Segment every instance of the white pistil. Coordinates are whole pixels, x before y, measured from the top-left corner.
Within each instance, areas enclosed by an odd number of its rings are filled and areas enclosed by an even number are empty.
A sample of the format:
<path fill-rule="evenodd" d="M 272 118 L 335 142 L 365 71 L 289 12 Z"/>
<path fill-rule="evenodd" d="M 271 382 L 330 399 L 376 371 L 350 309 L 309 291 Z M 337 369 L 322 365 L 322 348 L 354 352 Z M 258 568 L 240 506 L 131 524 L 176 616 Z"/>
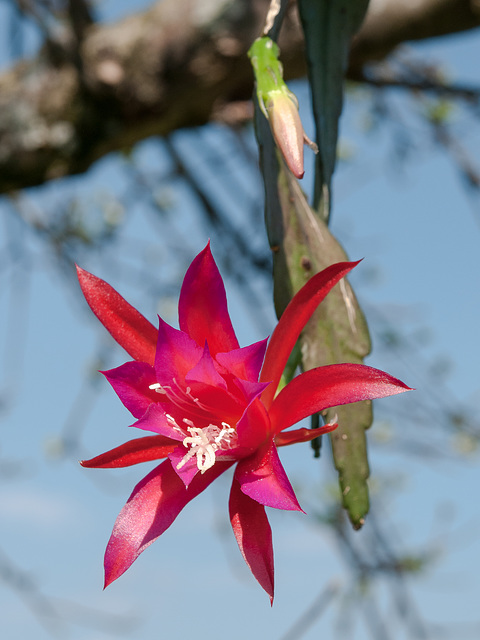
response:
<path fill-rule="evenodd" d="M 177 465 L 177 469 L 180 469 L 191 457 L 196 456 L 198 469 L 203 473 L 214 465 L 215 461 L 215 453 L 216 447 L 215 443 L 210 443 L 208 436 L 203 429 L 195 427 L 188 427 L 188 431 L 192 435 L 187 437 L 183 440 L 183 445 L 187 448 L 190 444 L 190 449 L 179 464 Z"/>
<path fill-rule="evenodd" d="M 197 467 L 202 474 L 214 465 L 216 458 L 216 451 L 220 449 L 225 450 L 234 446 L 234 441 L 236 433 L 234 428 L 223 421 L 221 430 L 217 425 L 210 424 L 204 428 L 195 427 L 192 421 L 184 418 L 183 422 L 188 425 L 187 430 L 191 435 L 183 439 L 183 445 L 190 449 L 175 468 L 180 469 L 194 456 L 196 456 Z"/>

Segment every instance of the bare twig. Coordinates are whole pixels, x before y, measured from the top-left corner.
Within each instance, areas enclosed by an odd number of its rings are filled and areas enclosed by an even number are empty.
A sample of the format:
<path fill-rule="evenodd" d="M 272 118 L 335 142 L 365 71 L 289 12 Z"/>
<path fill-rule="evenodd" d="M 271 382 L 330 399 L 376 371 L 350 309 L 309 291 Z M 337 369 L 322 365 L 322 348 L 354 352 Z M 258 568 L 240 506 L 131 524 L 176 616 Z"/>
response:
<path fill-rule="evenodd" d="M 279 640 L 300 640 L 308 630 L 313 625 L 317 622 L 340 591 L 340 586 L 336 581 L 332 581 L 323 588 L 308 608 L 301 615 L 284 635 Z"/>

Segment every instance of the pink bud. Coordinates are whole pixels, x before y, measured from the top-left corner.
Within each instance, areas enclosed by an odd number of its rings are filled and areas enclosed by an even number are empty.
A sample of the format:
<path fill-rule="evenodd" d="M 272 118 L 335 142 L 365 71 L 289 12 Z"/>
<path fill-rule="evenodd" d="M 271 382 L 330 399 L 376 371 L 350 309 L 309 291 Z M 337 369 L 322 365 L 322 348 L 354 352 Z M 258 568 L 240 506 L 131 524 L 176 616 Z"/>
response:
<path fill-rule="evenodd" d="M 289 168 L 296 177 L 300 179 L 304 176 L 304 169 L 303 148 L 305 135 L 299 114 L 295 96 L 291 93 L 287 93 L 279 90 L 270 92 L 268 101 L 265 106 L 273 135 L 277 144 L 280 149 Z"/>

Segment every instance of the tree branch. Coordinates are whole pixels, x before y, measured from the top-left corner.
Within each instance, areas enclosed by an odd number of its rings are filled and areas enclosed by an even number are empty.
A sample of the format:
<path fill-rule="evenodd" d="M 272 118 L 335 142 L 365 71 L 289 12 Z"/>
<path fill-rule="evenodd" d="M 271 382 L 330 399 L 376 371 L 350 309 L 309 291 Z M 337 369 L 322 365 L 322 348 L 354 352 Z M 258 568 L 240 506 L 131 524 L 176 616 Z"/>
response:
<path fill-rule="evenodd" d="M 354 39 L 352 45 L 349 75 L 353 80 L 355 75 L 366 63 L 383 59 L 397 46 L 403 42 L 420 40 L 443 36 L 475 28 L 480 26 L 480 3 L 476 0 L 404 0 L 400 2 L 393 0 L 370 0 L 369 9 L 362 27 Z"/>
<path fill-rule="evenodd" d="M 75 64 L 67 51 L 64 59 L 52 59 L 46 47 L 35 59 L 22 62 L 0 76 L 0 192 L 36 185 L 53 178 L 85 171 L 96 160 L 109 152 L 129 147 L 140 140 L 153 135 L 164 136 L 177 129 L 202 125 L 211 120 L 223 107 L 251 97 L 253 78 L 246 50 L 262 30 L 270 0 L 215 0 L 205 3 L 201 0 L 162 0 L 146 11 L 108 25 L 84 25 L 79 53 L 81 64 Z M 418 2 L 399 3 L 394 0 L 372 0 L 370 14 L 355 43 L 351 61 L 352 75 L 369 59 L 378 59 L 402 40 L 433 36 L 460 29 L 472 28 L 480 23 L 476 5 L 465 0 L 425 0 L 414 10 Z M 293 2 L 282 29 L 280 44 L 287 79 L 305 75 L 302 34 Z M 421 30 L 422 8 L 425 25 Z"/>

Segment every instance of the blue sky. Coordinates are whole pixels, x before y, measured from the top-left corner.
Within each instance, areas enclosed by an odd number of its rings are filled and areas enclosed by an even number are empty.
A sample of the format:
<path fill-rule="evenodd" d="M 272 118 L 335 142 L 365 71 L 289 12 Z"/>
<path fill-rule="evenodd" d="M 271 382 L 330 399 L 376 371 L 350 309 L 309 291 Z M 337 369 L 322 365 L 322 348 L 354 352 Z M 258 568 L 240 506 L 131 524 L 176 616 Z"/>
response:
<path fill-rule="evenodd" d="M 17 303 L 21 349 L 10 351 L 7 313 L 0 313 L 2 361 L 11 353 L 23 360 L 9 361 L 0 387 L 11 404 L 1 435 L 1 459 L 20 460 L 20 474 L 0 479 L 0 549 L 72 620 L 82 619 L 84 611 L 99 610 L 98 624 L 93 628 L 54 620 L 50 630 L 73 640 L 103 640 L 113 636 L 102 628 L 103 615 L 132 616 L 139 626 L 125 635 L 140 640 L 183 637 L 194 633 L 197 638 L 281 638 L 307 606 L 330 584 L 345 588 L 348 578 L 335 540 L 327 529 L 320 529 L 309 515 L 271 512 L 276 564 L 276 599 L 274 608 L 246 570 L 229 528 L 227 508 L 229 478 L 224 478 L 189 506 L 165 535 L 143 554 L 126 575 L 102 592 L 102 555 L 116 516 L 144 470 L 110 472 L 80 469 L 75 457 L 98 453 L 132 437 L 127 427 L 131 417 L 103 381 L 84 396 L 85 374 L 97 368 L 91 357 L 109 342 L 69 287 L 56 271 L 41 242 L 27 234 L 24 240 L 34 267 L 24 279 L 18 269 L 1 276 L 0 306 L 7 311 Z M 420 322 L 430 329 L 432 340 L 421 349 L 426 357 L 438 353 L 455 363 L 448 381 L 449 392 L 478 411 L 479 392 L 477 331 L 479 312 L 480 272 L 475 262 L 480 234 L 480 206 L 469 200 L 448 158 L 433 146 L 400 170 L 387 164 L 389 140 L 384 132 L 366 139 L 359 131 L 361 107 L 349 104 L 342 125 L 342 137 L 362 160 L 340 168 L 335 183 L 335 208 L 332 225 L 352 258 L 366 257 L 359 269 L 382 268 L 376 284 L 356 273 L 361 297 L 396 317 L 407 330 Z M 458 461 L 450 459 L 429 462 L 374 443 L 377 426 L 372 429 L 372 489 L 383 505 L 400 547 L 421 549 L 434 539 L 439 560 L 409 586 L 425 618 L 436 623 L 478 623 L 480 514 L 473 492 L 478 483 L 478 453 Z M 318 464 L 304 447 L 282 451 L 282 459 L 305 504 L 311 504 L 334 478 L 327 456 Z M 479 35 L 474 33 L 418 46 L 421 55 L 444 59 L 458 79 L 478 83 Z M 12 640 L 51 638 L 16 592 L 2 584 L 1 636 Z M 93 167 L 85 181 L 74 177 L 66 187 L 83 194 L 121 181 L 123 161 L 112 157 Z M 262 338 L 231 281 L 226 281 L 231 311 L 242 345 Z M 86 451 L 55 457 L 61 431 L 84 412 L 88 411 L 81 442 Z M 396 363 L 375 350 L 368 363 L 404 377 L 420 394 L 428 392 L 411 363 Z M 335 602 L 305 636 L 305 640 L 329 636 L 345 603 Z M 414 395 L 380 401 L 379 420 L 388 420 L 389 412 L 415 413 Z M 124 237 L 149 238 L 148 245 L 155 250 L 155 234 L 139 212 L 128 222 Z M 85 266 L 115 284 L 116 270 L 95 257 Z M 477 161 L 480 128 L 460 134 Z M 352 609 L 357 623 L 350 637 L 359 640 L 369 637 L 358 609 Z M 190 241 L 192 255 L 203 247 L 206 240 L 200 227 Z M 55 195 L 55 187 L 32 192 L 45 203 Z M 152 268 L 169 269 L 169 263 L 156 255 Z M 112 365 L 125 361 L 121 351 L 109 354 Z M 140 304 L 143 295 L 129 287 L 129 299 Z M 179 195 L 178 207 L 192 207 L 184 193 Z M 389 481 L 400 488 L 392 493 L 385 488 Z M 162 305 L 171 317 L 172 299 Z M 21 295 L 12 296 L 12 283 L 16 283 Z M 150 153 L 147 144 L 138 151 L 139 156 Z M 390 607 L 385 594 L 382 606 Z"/>

